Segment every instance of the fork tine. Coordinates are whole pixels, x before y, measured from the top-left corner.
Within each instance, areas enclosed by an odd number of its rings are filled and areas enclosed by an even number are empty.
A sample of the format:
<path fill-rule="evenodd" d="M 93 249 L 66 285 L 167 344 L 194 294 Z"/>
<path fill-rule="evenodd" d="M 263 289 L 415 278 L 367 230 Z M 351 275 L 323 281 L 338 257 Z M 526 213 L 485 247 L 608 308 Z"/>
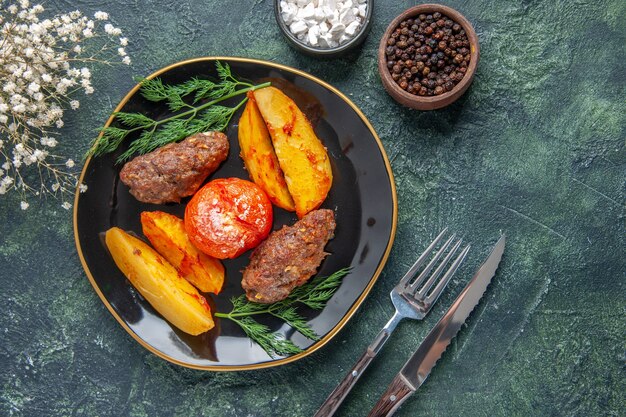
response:
<path fill-rule="evenodd" d="M 454 255 L 462 243 L 462 239 L 459 239 L 452 247 L 448 253 L 435 270 L 431 275 L 425 284 L 420 288 L 419 292 L 420 296 L 425 297 L 428 293 L 430 289 L 434 284 L 437 280 L 450 260 Z"/>
<path fill-rule="evenodd" d="M 431 305 L 437 300 L 460 265 L 464 260 L 468 253 L 470 249 L 470 245 L 467 245 L 461 252 L 444 275 L 444 276 L 431 293 L 426 299 L 426 303 Z"/>
<path fill-rule="evenodd" d="M 445 234 L 449 228 L 445 227 L 439 234 L 428 247 L 423 253 L 415 262 L 413 265 L 405 275 L 399 282 L 397 286 L 405 286 L 411 279 L 415 274 L 424 261 L 430 254 L 433 249 L 439 242 Z"/>
<path fill-rule="evenodd" d="M 414 293 L 428 275 L 432 269 L 439 259 L 447 249 L 450 244 L 455 238 L 457 234 L 453 234 L 443 245 L 412 284 L 410 285 L 409 290 L 412 293 Z"/>

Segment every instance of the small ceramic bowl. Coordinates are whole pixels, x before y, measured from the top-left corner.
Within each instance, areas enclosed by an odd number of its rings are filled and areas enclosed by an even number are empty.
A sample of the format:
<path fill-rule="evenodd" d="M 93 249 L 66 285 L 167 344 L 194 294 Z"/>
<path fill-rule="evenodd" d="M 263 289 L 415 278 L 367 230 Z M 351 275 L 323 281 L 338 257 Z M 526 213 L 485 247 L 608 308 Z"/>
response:
<path fill-rule="evenodd" d="M 367 36 L 371 26 L 374 4 L 374 0 L 368 0 L 367 3 L 366 15 L 362 23 L 354 37 L 346 42 L 334 48 L 328 48 L 316 47 L 309 45 L 303 41 L 299 40 L 290 30 L 288 26 L 282 18 L 280 4 L 280 0 L 274 0 L 274 7 L 275 17 L 281 32 L 292 47 L 301 52 L 310 56 L 328 58 L 332 58 L 341 56 L 363 43 Z"/>
<path fill-rule="evenodd" d="M 420 110 L 433 110 L 445 107 L 458 99 L 467 89 L 473 80 L 479 59 L 479 45 L 478 38 L 470 22 L 456 10 L 446 6 L 435 4 L 423 4 L 407 9 L 390 23 L 381 40 L 378 52 L 378 68 L 384 88 L 394 99 L 404 106 Z M 436 96 L 420 96 L 409 93 L 401 88 L 391 77 L 391 73 L 387 67 L 387 61 L 385 52 L 388 39 L 401 22 L 409 18 L 414 18 L 421 14 L 431 14 L 437 12 L 448 17 L 462 26 L 466 33 L 470 44 L 470 61 L 465 76 L 452 90 Z"/>

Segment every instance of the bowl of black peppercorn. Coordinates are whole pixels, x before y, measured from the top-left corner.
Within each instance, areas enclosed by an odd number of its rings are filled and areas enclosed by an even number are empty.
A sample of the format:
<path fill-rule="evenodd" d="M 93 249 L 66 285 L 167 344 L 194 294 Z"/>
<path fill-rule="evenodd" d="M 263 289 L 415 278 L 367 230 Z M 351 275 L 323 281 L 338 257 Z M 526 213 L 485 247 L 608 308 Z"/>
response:
<path fill-rule="evenodd" d="M 452 103 L 463 95 L 473 80 L 479 59 L 479 47 L 478 38 L 471 23 L 457 11 L 449 7 L 436 4 L 422 4 L 406 10 L 391 22 L 381 40 L 378 53 L 378 67 L 382 83 L 387 92 L 402 105 L 419 110 L 433 110 L 442 108 Z"/>

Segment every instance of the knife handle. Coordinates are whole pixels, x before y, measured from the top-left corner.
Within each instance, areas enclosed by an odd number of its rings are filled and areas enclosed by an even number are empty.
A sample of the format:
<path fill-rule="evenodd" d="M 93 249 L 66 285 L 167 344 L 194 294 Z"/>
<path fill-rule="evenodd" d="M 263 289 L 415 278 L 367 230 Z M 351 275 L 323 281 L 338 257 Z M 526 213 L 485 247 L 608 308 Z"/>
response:
<path fill-rule="evenodd" d="M 400 406 L 414 391 L 405 381 L 405 379 L 402 374 L 398 374 L 388 387 L 386 391 L 372 409 L 368 415 L 368 417 L 388 417 L 393 415 Z"/>
<path fill-rule="evenodd" d="M 365 352 L 336 388 L 335 388 L 315 414 L 314 417 L 332 417 L 336 411 L 359 379 L 365 370 L 384 345 L 402 318 L 397 311 L 394 315 L 376 337 L 374 341 L 370 344 Z"/>

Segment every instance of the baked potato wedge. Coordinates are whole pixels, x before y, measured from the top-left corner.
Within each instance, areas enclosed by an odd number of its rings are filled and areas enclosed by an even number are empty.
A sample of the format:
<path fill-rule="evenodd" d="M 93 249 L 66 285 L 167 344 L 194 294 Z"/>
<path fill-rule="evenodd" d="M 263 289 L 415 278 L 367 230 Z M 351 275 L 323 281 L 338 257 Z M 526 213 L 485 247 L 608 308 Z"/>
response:
<path fill-rule="evenodd" d="M 159 211 L 141 212 L 141 221 L 143 233 L 148 239 L 157 252 L 169 261 L 187 281 L 203 292 L 210 292 L 217 294 L 221 291 L 224 281 L 224 268 L 220 261 L 201 252 L 192 244 L 186 233 L 183 220 L 171 214 Z"/>
<path fill-rule="evenodd" d="M 205 332 L 214 327 L 214 322 L 212 318 L 210 308 L 205 298 L 188 282 L 183 278 L 173 266 L 146 243 L 128 234 L 119 228 L 113 227 L 106 232 L 105 242 L 116 264 L 133 285 L 142 295 L 165 319 L 184 332 L 193 335 L 197 335 Z"/>
<path fill-rule="evenodd" d="M 273 204 L 288 211 L 295 211 L 295 205 L 288 188 L 273 147 L 271 139 L 264 120 L 257 106 L 253 95 L 249 92 L 249 99 L 239 120 L 238 133 L 238 139 L 241 150 L 241 156 L 252 181 L 264 190 Z"/>
<path fill-rule="evenodd" d="M 269 131 L 274 149 L 281 168 L 284 174 L 288 189 L 294 201 L 297 216 L 301 218 L 309 212 L 319 207 L 326 198 L 332 184 L 332 172 L 329 158 L 325 148 L 317 136 L 306 117 L 292 100 L 277 88 L 267 87 L 253 91 L 253 96 Z"/>

